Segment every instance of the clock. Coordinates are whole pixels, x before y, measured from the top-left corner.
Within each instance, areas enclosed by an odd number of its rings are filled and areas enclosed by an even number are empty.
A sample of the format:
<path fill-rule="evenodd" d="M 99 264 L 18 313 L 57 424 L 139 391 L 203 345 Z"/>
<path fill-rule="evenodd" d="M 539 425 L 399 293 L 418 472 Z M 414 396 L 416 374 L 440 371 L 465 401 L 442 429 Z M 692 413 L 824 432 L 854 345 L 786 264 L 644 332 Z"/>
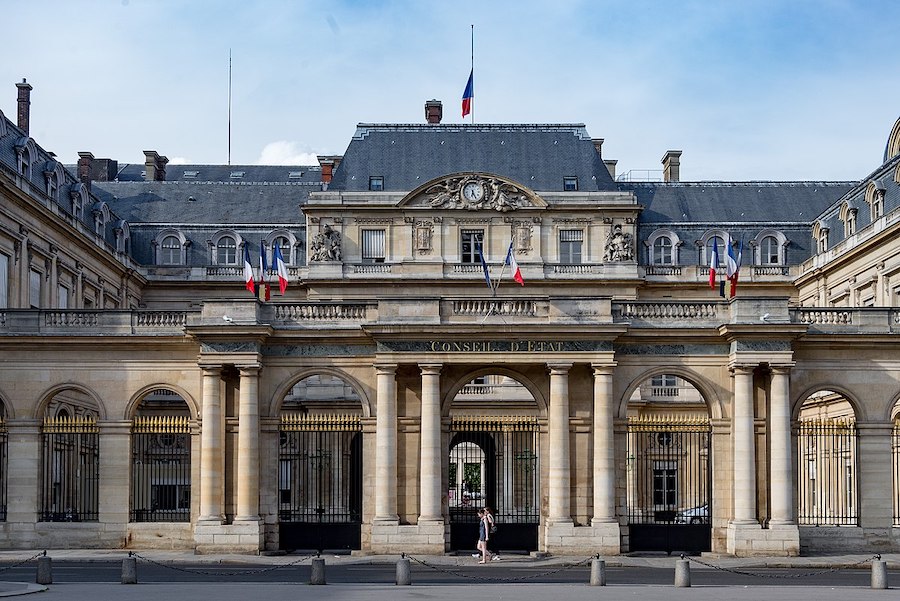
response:
<path fill-rule="evenodd" d="M 481 200 L 484 196 L 484 186 L 479 182 L 471 181 L 464 184 L 462 191 L 462 196 L 465 200 L 477 202 Z"/>

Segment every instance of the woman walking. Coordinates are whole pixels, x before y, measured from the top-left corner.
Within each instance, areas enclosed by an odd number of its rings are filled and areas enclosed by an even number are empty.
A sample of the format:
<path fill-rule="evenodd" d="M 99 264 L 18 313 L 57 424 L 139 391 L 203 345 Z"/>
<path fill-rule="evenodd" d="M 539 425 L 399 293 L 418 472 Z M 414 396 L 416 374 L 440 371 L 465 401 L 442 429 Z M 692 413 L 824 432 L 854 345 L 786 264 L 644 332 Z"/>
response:
<path fill-rule="evenodd" d="M 498 529 L 496 525 L 494 513 L 490 506 L 485 506 L 483 510 L 484 510 L 485 517 L 488 523 L 488 538 L 490 541 L 489 548 L 489 552 L 492 561 L 496 561 L 500 559 L 498 551 L 496 534 Z"/>
<path fill-rule="evenodd" d="M 481 558 L 480 564 L 489 563 L 491 554 L 488 550 L 487 546 L 489 538 L 490 529 L 490 525 L 486 516 L 486 512 L 482 509 L 478 510 L 479 522 L 479 537 L 477 545 L 477 549 L 481 552 Z"/>

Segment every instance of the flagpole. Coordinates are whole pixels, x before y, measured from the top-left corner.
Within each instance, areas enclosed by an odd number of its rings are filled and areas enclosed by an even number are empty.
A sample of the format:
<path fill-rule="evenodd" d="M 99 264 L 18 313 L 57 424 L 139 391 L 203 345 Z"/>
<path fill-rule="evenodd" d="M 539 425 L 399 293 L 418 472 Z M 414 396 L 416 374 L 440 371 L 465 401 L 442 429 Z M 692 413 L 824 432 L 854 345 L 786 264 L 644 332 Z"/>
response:
<path fill-rule="evenodd" d="M 471 72 L 474 80 L 474 24 L 471 24 Z M 471 123 L 474 124 L 475 105 L 474 98 L 474 93 L 471 102 Z"/>
<path fill-rule="evenodd" d="M 231 49 L 229 49 L 229 65 L 228 88 L 228 142 L 227 163 L 230 167 L 231 161 L 231 125 L 232 103 L 232 66 Z"/>

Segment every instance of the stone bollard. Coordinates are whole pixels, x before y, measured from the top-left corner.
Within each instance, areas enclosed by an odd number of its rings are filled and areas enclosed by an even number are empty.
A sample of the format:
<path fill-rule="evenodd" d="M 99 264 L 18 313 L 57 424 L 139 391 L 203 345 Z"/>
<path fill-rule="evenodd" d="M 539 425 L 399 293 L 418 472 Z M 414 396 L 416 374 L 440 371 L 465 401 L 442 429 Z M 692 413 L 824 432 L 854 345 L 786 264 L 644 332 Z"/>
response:
<path fill-rule="evenodd" d="M 45 585 L 52 584 L 52 562 L 50 557 L 45 555 L 38 558 L 37 563 L 36 583 L 38 584 Z"/>
<path fill-rule="evenodd" d="M 606 578 L 605 561 L 596 558 L 591 561 L 591 567 L 590 586 L 606 586 Z"/>
<path fill-rule="evenodd" d="M 674 586 L 677 587 L 691 587 L 690 564 L 689 560 L 681 559 L 676 562 Z"/>
<path fill-rule="evenodd" d="M 325 568 L 325 558 L 313 558 L 311 564 L 310 585 L 326 585 Z"/>
<path fill-rule="evenodd" d="M 396 567 L 396 585 L 411 585 L 410 560 L 403 555 L 400 560 L 398 560 Z"/>
<path fill-rule="evenodd" d="M 137 577 L 136 558 L 130 555 L 123 559 L 121 575 L 121 584 L 137 584 Z"/>
<path fill-rule="evenodd" d="M 878 559 L 872 561 L 871 576 L 871 589 L 885 589 L 889 588 L 886 567 L 886 561 Z"/>

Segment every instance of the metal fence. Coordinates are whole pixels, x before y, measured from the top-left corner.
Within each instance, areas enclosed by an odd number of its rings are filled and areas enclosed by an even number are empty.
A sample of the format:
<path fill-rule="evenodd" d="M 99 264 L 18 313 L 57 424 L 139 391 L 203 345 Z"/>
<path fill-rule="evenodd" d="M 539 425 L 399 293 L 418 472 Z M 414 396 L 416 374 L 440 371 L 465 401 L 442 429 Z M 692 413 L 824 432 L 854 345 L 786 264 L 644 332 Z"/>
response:
<path fill-rule="evenodd" d="M 798 520 L 801 525 L 858 525 L 857 430 L 854 420 L 806 420 L 799 423 L 797 431 L 798 491 Z"/>
<path fill-rule="evenodd" d="M 185 416 L 148 416 L 134 418 L 132 425 L 131 445 L 132 449 L 131 507 L 130 520 L 134 522 L 189 522 L 191 506 L 191 440 L 189 418 Z"/>
<path fill-rule="evenodd" d="M 894 426 L 892 434 L 892 468 L 893 480 L 892 484 L 893 498 L 893 526 L 900 526 L 900 420 L 894 422 Z"/>
<path fill-rule="evenodd" d="M 4 421 L 0 418 L 0 521 L 6 521 L 7 517 L 7 494 L 8 450 L 7 446 L 8 438 L 7 429 Z"/>
<path fill-rule="evenodd" d="M 98 516 L 99 470 L 99 431 L 93 418 L 73 416 L 44 419 L 42 431 L 41 480 L 41 491 L 38 520 L 43 521 L 96 521 Z"/>

